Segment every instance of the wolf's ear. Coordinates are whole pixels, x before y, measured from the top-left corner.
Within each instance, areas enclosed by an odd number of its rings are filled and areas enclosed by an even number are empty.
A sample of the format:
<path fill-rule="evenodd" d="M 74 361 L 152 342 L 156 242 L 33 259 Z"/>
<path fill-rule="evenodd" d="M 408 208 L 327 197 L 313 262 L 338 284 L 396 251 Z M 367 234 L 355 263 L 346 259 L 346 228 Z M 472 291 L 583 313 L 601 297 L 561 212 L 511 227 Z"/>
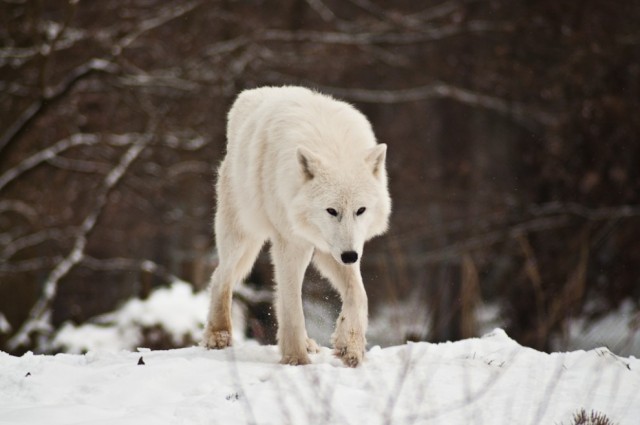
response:
<path fill-rule="evenodd" d="M 321 161 L 319 157 L 314 153 L 305 147 L 299 146 L 297 149 L 297 158 L 301 168 L 302 173 L 306 180 L 310 180 L 314 178 L 321 166 Z"/>
<path fill-rule="evenodd" d="M 373 174 L 377 177 L 379 177 L 381 171 L 384 167 L 386 157 L 387 145 L 385 144 L 379 144 L 374 147 L 368 150 L 365 157 L 365 162 L 371 167 Z"/>

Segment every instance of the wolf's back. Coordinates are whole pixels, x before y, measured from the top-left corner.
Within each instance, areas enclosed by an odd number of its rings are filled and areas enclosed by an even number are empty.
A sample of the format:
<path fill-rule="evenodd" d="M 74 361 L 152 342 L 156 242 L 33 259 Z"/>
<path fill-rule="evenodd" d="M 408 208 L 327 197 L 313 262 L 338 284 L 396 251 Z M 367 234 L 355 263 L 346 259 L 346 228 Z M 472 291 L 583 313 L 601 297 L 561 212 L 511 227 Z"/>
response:
<path fill-rule="evenodd" d="M 245 90 L 240 93 L 233 104 L 228 114 L 227 127 L 227 139 L 228 143 L 234 143 L 240 127 L 243 123 L 266 99 L 273 100 L 280 98 L 292 98 L 309 95 L 311 91 L 305 88 L 292 86 L 286 86 L 282 87 L 263 87 Z"/>

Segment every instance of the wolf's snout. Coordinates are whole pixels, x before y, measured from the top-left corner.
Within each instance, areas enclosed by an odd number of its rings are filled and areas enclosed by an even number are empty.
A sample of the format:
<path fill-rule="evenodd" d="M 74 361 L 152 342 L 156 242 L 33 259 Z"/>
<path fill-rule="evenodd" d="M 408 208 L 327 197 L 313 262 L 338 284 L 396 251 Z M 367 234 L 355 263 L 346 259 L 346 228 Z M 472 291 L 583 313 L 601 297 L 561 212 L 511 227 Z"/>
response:
<path fill-rule="evenodd" d="M 358 259 L 358 253 L 354 251 L 346 251 L 341 254 L 341 259 L 343 263 L 348 264 L 355 263 Z"/>

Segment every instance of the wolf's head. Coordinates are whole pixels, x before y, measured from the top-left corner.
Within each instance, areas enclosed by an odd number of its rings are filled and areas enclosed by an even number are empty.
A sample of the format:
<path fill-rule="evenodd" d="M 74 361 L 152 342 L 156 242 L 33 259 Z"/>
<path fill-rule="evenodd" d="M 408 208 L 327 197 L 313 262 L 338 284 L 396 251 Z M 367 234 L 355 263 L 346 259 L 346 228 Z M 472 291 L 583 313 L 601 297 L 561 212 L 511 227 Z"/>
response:
<path fill-rule="evenodd" d="M 386 231 L 391 208 L 391 203 L 387 187 L 387 179 L 385 167 L 386 144 L 380 144 L 364 151 L 357 157 L 331 162 L 304 147 L 299 147 L 297 151 L 299 170 L 303 183 L 300 190 L 294 199 L 291 211 L 291 219 L 296 233 L 313 244 L 319 250 L 330 253 L 339 263 L 348 264 L 356 263 L 362 255 L 364 242 Z"/>

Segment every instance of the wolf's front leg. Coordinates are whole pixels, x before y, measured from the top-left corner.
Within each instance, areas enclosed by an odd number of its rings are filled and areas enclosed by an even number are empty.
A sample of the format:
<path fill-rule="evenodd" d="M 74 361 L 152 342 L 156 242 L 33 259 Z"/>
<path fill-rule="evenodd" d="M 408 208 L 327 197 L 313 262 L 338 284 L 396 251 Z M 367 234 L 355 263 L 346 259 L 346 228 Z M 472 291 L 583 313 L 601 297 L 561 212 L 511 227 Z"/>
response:
<path fill-rule="evenodd" d="M 313 349 L 314 341 L 309 341 L 307 336 L 301 296 L 302 285 L 305 271 L 310 261 L 313 251 L 312 247 L 295 245 L 290 242 L 281 239 L 272 241 L 271 255 L 274 266 L 276 285 L 276 298 L 275 302 L 278 324 L 277 340 L 282 354 L 282 364 L 301 365 L 309 364 L 310 360 L 307 351 Z"/>
<path fill-rule="evenodd" d="M 362 362 L 366 346 L 366 332 L 368 320 L 368 300 L 358 270 L 357 277 L 347 287 L 347 289 L 342 296 L 343 304 L 341 313 L 337 320 L 335 332 L 332 336 L 332 340 L 336 354 L 347 366 L 354 367 L 358 366 Z M 349 267 L 356 268 L 354 265 Z"/>
<path fill-rule="evenodd" d="M 356 367 L 362 362 L 366 346 L 366 333 L 368 321 L 368 302 L 358 265 L 338 264 L 330 254 L 319 252 L 315 252 L 314 263 L 320 272 L 330 281 L 340 294 L 343 303 L 341 312 L 337 320 L 335 332 L 332 336 L 332 340 L 336 354 L 347 366 Z"/>

